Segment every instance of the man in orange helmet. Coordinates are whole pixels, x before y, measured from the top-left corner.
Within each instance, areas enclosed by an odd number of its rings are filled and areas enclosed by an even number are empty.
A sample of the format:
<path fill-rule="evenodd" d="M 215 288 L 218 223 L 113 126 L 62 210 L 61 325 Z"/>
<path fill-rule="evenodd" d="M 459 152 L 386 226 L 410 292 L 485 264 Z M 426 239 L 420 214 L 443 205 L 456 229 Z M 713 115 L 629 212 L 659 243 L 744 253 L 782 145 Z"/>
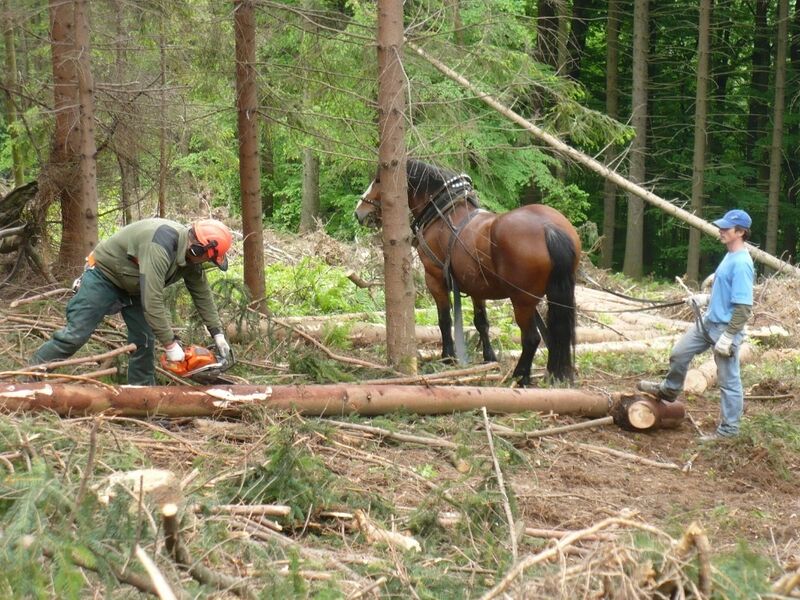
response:
<path fill-rule="evenodd" d="M 99 244 L 88 258 L 83 275 L 77 281 L 77 292 L 66 306 L 67 324 L 37 350 L 30 361 L 32 366 L 70 357 L 82 347 L 106 315 L 121 312 L 128 329 L 128 340 L 138 347 L 129 360 L 128 383 L 132 385 L 155 385 L 154 349 L 156 341 L 162 343 L 169 361 L 183 361 L 184 352 L 171 324 L 169 311 L 164 302 L 164 289 L 180 280 L 184 282 L 196 308 L 223 357 L 227 357 L 230 351 L 202 264 L 210 261 L 224 271 L 228 268 L 227 253 L 233 243 L 229 228 L 219 221 L 211 219 L 198 220 L 188 227 L 171 220 L 152 218 L 132 223 Z"/>

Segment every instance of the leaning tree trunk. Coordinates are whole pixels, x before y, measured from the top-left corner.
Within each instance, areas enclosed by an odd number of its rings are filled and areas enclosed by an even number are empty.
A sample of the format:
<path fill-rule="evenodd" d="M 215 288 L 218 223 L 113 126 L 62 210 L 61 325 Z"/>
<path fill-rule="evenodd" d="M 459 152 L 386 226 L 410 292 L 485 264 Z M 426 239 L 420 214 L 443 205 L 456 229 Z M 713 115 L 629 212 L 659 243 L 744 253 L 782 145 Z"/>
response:
<path fill-rule="evenodd" d="M 601 176 L 612 181 L 622 189 L 657 207 L 664 212 L 683 221 L 717 239 L 719 235 L 718 228 L 669 202 L 634 182 L 627 179 L 593 158 L 571 147 L 559 139 L 538 127 L 471 83 L 466 79 L 436 59 L 427 54 L 423 49 L 408 41 L 409 47 L 445 75 L 472 93 L 479 99 L 508 119 L 523 128 L 556 151 Z M 800 278 L 800 269 L 769 254 L 747 243 L 746 248 L 753 258 L 774 269 Z"/>

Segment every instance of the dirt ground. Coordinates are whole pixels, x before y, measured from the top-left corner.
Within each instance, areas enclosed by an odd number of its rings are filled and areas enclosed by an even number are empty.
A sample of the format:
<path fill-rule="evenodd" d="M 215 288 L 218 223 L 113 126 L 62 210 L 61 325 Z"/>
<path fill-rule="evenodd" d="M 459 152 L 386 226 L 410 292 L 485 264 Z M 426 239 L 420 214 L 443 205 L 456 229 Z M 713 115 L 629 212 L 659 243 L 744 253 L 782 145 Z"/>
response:
<path fill-rule="evenodd" d="M 693 522 L 701 524 L 715 553 L 732 552 L 742 540 L 789 571 L 800 567 L 800 455 L 749 438 L 700 443 L 699 436 L 714 430 L 718 413 L 718 391 L 713 387 L 701 395 L 684 398 L 690 419 L 677 428 L 636 434 L 611 425 L 516 443 L 523 465 L 508 469 L 505 482 L 514 497 L 518 526 L 572 531 L 588 527 L 604 518 L 632 510 L 637 518 L 677 537 Z M 372 435 L 347 432 L 322 442 L 314 433 L 303 433 L 297 440 L 320 458 L 335 475 L 350 481 L 353 489 L 378 494 L 407 515 L 417 508 L 433 487 L 465 479 L 442 449 L 380 440 Z M 780 324 L 790 335 L 778 341 L 775 349 L 765 350 L 745 369 L 746 401 L 746 420 L 769 414 L 797 423 L 800 395 L 797 383 L 797 337 L 800 331 L 800 281 L 771 279 L 758 286 L 752 328 Z M 212 425 L 195 422 L 159 425 L 185 441 L 165 448 L 164 444 L 144 443 L 141 448 L 154 465 L 175 469 L 181 477 L 188 475 L 197 456 L 214 450 L 214 443 L 242 444 L 242 457 L 264 438 L 251 424 Z M 370 280 L 379 272 L 375 252 L 357 252 L 318 233 L 298 242 L 276 235 L 267 240 L 267 254 L 274 261 L 304 255 L 321 256 L 331 264 L 346 265 Z M 607 393 L 632 391 L 640 376 L 657 377 L 666 366 L 667 351 L 661 351 L 664 363 L 649 373 L 614 371 L 592 366 L 578 373 L 577 384 L 583 389 Z M 396 428 L 429 435 L 438 428 L 435 418 L 427 417 L 418 425 L 409 417 Z M 773 372 L 771 365 L 794 355 L 795 377 L 787 382 Z M 659 468 L 586 446 L 615 450 L 679 468 Z M 670 307 L 657 315 L 667 321 L 690 322 L 690 312 Z M 542 428 L 579 422 L 580 418 L 544 415 Z M 508 427 L 525 429 L 524 417 L 509 415 L 492 419 Z M 439 438 L 454 440 L 453 424 L 443 418 Z M 473 455 L 490 462 L 489 446 L 483 443 L 472 448 Z M 610 285 L 601 272 L 593 272 L 593 280 Z M 475 431 L 483 430 L 479 415 L 471 421 Z M 585 326 L 597 325 L 596 314 L 582 321 Z M 420 475 L 428 465 L 437 473 L 434 477 Z M 348 542 L 354 550 L 370 551 L 352 541 Z M 623 310 L 631 305 L 620 300 L 617 308 Z M 614 310 L 614 297 L 608 296 L 609 310 Z M 325 548 L 324 538 L 310 543 Z M 87 428 L 87 424 L 74 423 L 68 427 Z M 239 566 L 239 574 L 246 575 L 246 568 Z M 371 419 L 358 421 L 369 426 Z"/>

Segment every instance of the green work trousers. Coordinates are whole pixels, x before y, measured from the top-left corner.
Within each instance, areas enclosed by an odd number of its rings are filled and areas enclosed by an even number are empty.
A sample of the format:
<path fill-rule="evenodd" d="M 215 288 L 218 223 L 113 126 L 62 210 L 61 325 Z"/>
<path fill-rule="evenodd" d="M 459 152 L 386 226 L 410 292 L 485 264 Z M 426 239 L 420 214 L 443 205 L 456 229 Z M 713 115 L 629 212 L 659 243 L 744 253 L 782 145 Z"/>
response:
<path fill-rule="evenodd" d="M 31 360 L 30 365 L 46 363 L 70 357 L 84 345 L 105 316 L 121 312 L 128 330 L 128 342 L 136 344 L 137 350 L 129 357 L 128 376 L 128 385 L 155 385 L 154 345 L 155 337 L 149 325 L 145 319 L 140 298 L 136 296 L 132 296 L 109 281 L 97 268 L 87 270 L 83 273 L 78 291 L 68 303 L 66 309 L 66 326 L 53 334 L 52 338 L 38 349 Z"/>

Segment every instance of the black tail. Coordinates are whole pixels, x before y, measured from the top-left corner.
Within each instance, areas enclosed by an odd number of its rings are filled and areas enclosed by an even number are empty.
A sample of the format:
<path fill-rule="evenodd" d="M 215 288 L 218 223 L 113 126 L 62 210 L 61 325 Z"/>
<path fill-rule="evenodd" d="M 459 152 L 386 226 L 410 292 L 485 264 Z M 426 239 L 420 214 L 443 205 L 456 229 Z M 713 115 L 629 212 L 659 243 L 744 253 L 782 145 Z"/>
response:
<path fill-rule="evenodd" d="M 576 314 L 575 303 L 575 272 L 574 268 L 576 252 L 573 242 L 565 232 L 550 225 L 545 232 L 546 243 L 552 264 L 552 268 L 546 291 L 548 303 L 547 328 L 548 359 L 547 372 L 557 380 L 573 381 L 573 361 L 575 341 Z"/>

